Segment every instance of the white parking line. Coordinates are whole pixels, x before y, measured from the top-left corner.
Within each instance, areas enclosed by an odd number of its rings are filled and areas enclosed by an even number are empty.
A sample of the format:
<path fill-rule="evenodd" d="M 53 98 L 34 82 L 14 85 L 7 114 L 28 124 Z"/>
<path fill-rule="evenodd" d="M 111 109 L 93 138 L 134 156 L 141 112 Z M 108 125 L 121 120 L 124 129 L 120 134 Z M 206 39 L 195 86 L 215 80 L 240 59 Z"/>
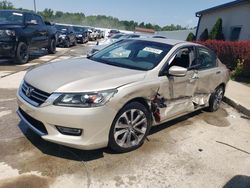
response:
<path fill-rule="evenodd" d="M 0 118 L 2 118 L 4 116 L 11 114 L 13 112 L 10 110 L 6 110 L 8 111 L 4 111 L 0 112 Z"/>

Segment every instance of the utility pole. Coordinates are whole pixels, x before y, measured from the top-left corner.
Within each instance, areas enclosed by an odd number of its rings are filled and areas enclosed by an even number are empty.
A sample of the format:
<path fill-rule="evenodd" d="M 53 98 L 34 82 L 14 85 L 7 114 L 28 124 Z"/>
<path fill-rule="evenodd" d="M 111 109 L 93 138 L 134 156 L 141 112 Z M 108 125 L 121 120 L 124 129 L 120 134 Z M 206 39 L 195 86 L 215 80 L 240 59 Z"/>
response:
<path fill-rule="evenodd" d="M 36 14 L 36 0 L 34 0 L 34 10 Z"/>

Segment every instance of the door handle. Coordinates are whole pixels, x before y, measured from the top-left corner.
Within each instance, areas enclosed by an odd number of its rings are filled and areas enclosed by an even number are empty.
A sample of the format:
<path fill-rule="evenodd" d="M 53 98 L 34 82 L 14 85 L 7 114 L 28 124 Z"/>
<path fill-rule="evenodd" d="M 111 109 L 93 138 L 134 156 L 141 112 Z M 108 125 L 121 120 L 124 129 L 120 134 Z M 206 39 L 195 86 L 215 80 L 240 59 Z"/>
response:
<path fill-rule="evenodd" d="M 220 74 L 221 72 L 222 71 L 217 71 L 216 74 Z"/>

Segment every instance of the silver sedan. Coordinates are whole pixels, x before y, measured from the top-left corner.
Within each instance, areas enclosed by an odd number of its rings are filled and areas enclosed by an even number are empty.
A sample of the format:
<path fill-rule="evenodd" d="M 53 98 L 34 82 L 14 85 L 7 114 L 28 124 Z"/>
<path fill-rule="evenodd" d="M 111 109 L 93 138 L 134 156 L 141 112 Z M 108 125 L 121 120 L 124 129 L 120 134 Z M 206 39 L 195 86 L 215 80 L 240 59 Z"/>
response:
<path fill-rule="evenodd" d="M 133 150 L 142 145 L 152 126 L 156 126 L 170 120 L 184 115 L 199 109 L 205 108 L 210 111 L 216 111 L 221 103 L 229 77 L 229 73 L 226 67 L 222 64 L 213 51 L 201 45 L 180 41 L 158 38 L 149 38 L 145 39 L 126 39 L 111 45 L 86 59 L 82 58 L 50 63 L 35 68 L 26 74 L 17 94 L 19 108 L 17 112 L 21 118 L 27 125 L 44 139 L 56 143 L 80 149 L 95 149 L 109 146 L 112 149 L 118 152 L 125 152 Z"/>

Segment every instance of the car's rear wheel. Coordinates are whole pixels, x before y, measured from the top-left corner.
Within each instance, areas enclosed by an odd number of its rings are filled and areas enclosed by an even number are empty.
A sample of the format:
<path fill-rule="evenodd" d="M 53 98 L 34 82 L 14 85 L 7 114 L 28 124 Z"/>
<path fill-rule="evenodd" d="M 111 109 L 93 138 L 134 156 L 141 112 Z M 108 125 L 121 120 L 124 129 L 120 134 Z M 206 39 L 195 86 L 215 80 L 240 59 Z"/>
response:
<path fill-rule="evenodd" d="M 29 53 L 28 46 L 27 44 L 23 42 L 19 42 L 17 48 L 15 58 L 15 63 L 20 64 L 24 64 L 28 62 L 29 58 Z"/>
<path fill-rule="evenodd" d="M 136 102 L 133 102 L 126 105 L 126 106 L 122 108 L 115 118 L 112 124 L 109 135 L 109 147 L 113 150 L 117 152 L 128 152 L 133 150 L 141 146 L 143 143 L 146 137 L 147 136 L 151 126 L 150 114 L 145 106 L 140 103 Z"/>
<path fill-rule="evenodd" d="M 48 51 L 49 54 L 55 54 L 56 52 L 56 40 L 55 39 L 51 39 L 49 44 Z"/>
<path fill-rule="evenodd" d="M 218 86 L 220 87 L 217 87 L 213 93 L 211 95 L 209 100 L 209 104 L 208 111 L 213 112 L 218 110 L 222 101 L 222 98 L 223 100 L 225 90 L 223 86 Z"/>

